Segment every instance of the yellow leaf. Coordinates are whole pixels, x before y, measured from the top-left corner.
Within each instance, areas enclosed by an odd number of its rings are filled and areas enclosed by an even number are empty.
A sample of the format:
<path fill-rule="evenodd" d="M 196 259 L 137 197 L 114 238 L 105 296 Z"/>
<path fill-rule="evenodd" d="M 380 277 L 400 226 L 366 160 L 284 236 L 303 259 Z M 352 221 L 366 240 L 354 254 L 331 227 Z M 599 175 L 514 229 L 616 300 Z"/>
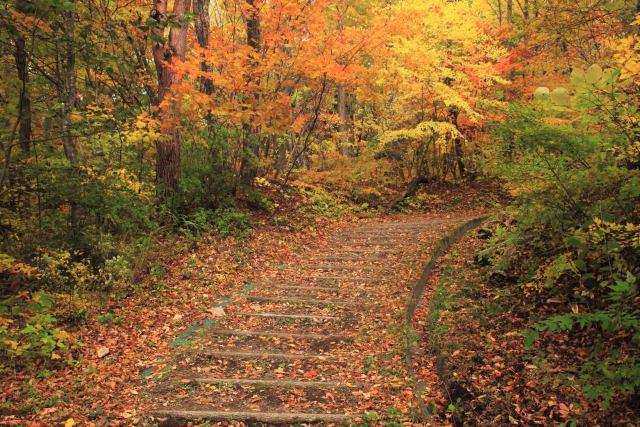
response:
<path fill-rule="evenodd" d="M 51 359 L 53 360 L 57 360 L 61 358 L 61 356 L 56 353 L 52 353 L 51 355 Z"/>
<path fill-rule="evenodd" d="M 15 350 L 18 346 L 18 342 L 14 340 L 6 339 L 4 339 L 3 342 L 6 345 L 10 347 Z"/>
<path fill-rule="evenodd" d="M 65 331 L 61 329 L 56 329 L 54 333 L 54 336 L 57 340 L 62 341 L 68 340 L 70 337 L 70 335 Z"/>
<path fill-rule="evenodd" d="M 70 419 L 67 419 L 64 425 L 64 427 L 73 427 L 76 423 L 73 418 L 68 418 Z"/>

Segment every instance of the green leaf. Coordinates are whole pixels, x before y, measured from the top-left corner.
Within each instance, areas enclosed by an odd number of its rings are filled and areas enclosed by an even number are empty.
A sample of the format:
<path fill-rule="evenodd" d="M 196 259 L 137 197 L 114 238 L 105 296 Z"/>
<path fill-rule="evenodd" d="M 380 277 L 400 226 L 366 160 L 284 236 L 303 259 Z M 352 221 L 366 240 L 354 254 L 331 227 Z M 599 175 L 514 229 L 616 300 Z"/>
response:
<path fill-rule="evenodd" d="M 21 330 L 20 331 L 21 334 L 25 334 L 36 333 L 37 331 L 33 325 L 31 324 L 29 324 Z"/>
<path fill-rule="evenodd" d="M 75 2 L 65 1 L 62 5 L 63 10 L 67 12 L 71 12 L 75 10 L 76 9 Z"/>
<path fill-rule="evenodd" d="M 534 95 L 534 97 L 538 98 L 542 98 L 548 96 L 550 93 L 550 91 L 548 87 L 539 87 L 535 90 Z"/>
<path fill-rule="evenodd" d="M 585 83 L 586 79 L 584 70 L 580 68 L 574 68 L 572 72 L 571 78 L 574 85 L 581 85 Z"/>
<path fill-rule="evenodd" d="M 559 87 L 555 89 L 549 94 L 551 99 L 555 104 L 565 106 L 563 105 L 568 105 L 570 100 L 570 96 L 568 91 L 567 89 L 562 87 Z"/>
<path fill-rule="evenodd" d="M 603 75 L 603 71 L 600 65 L 596 64 L 592 64 L 585 72 L 585 81 L 590 84 L 594 85 L 602 79 Z"/>
<path fill-rule="evenodd" d="M 165 39 L 165 38 L 159 35 L 155 34 L 151 34 L 150 38 L 153 42 L 161 44 L 164 44 L 166 40 Z"/>
<path fill-rule="evenodd" d="M 531 329 L 526 329 L 520 334 L 523 336 L 524 340 L 524 345 L 526 349 L 530 349 L 538 338 L 539 338 L 539 332 L 535 330 Z"/>

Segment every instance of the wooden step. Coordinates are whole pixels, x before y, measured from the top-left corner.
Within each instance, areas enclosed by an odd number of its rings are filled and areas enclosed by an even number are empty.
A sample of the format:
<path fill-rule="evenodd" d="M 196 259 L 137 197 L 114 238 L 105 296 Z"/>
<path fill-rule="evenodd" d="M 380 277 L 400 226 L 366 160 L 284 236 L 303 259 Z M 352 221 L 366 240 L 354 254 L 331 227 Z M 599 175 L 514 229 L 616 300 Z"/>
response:
<path fill-rule="evenodd" d="M 359 235 L 352 235 L 336 236 L 331 240 L 334 242 L 341 243 L 353 241 L 377 241 L 392 242 L 390 243 L 409 241 L 414 242 L 418 242 L 425 239 L 427 237 L 419 237 L 415 234 L 407 235 L 392 235 L 370 234 L 372 235 L 364 234 Z"/>
<path fill-rule="evenodd" d="M 189 379 L 193 382 L 200 384 L 219 384 L 243 386 L 283 387 L 286 388 L 296 387 L 307 388 L 346 388 L 355 386 L 355 383 L 352 384 L 343 382 L 327 381 L 306 381 L 283 379 L 258 379 L 236 378 L 221 378 L 198 377 Z"/>
<path fill-rule="evenodd" d="M 363 305 L 367 305 L 366 303 L 356 302 L 357 301 L 337 300 L 324 300 L 304 298 L 300 298 L 290 297 L 288 298 L 280 297 L 249 296 L 246 298 L 250 301 L 261 302 L 284 303 L 297 303 L 302 304 L 321 305 L 352 306 Z"/>
<path fill-rule="evenodd" d="M 306 279 L 311 280 L 317 280 L 324 281 L 322 280 L 333 281 L 337 280 L 350 281 L 359 281 L 376 282 L 381 280 L 381 278 L 377 278 L 357 276 L 307 276 Z"/>
<path fill-rule="evenodd" d="M 383 257 L 369 257 L 347 256 L 327 256 L 318 255 L 314 256 L 301 257 L 302 260 L 313 261 L 338 262 L 378 262 L 383 261 L 387 258 Z"/>
<path fill-rule="evenodd" d="M 396 242 L 382 241 L 372 241 L 368 240 L 350 241 L 345 240 L 343 241 L 336 241 L 337 244 L 343 245 L 349 247 L 364 247 L 371 246 L 375 247 L 379 246 L 384 247 L 400 247 L 415 246 L 418 242 L 414 242 L 400 241 Z"/>
<path fill-rule="evenodd" d="M 335 270 L 358 271 L 380 271 L 387 270 L 387 268 L 379 266 L 341 265 L 315 264 L 317 265 L 302 265 L 301 267 L 305 269 L 321 270 L 330 271 Z"/>
<path fill-rule="evenodd" d="M 246 316 L 250 316 L 270 318 L 284 318 L 299 319 L 322 320 L 340 320 L 340 317 L 319 315 L 295 314 L 280 313 L 266 312 L 242 312 L 238 315 Z"/>
<path fill-rule="evenodd" d="M 364 235 L 387 236 L 396 236 L 404 234 L 415 234 L 417 229 L 401 229 L 395 230 L 393 229 L 389 230 L 367 229 L 365 230 L 353 230 L 345 232 L 337 233 L 336 235 L 341 237 L 348 236 L 360 236 Z"/>
<path fill-rule="evenodd" d="M 353 338 L 348 336 L 340 335 L 313 334 L 301 333 L 291 333 L 274 331 L 262 330 L 257 331 L 251 330 L 242 330 L 220 329 L 218 330 L 213 330 L 209 333 L 213 335 L 240 336 L 257 337 L 270 337 L 286 339 L 301 339 L 316 340 L 349 341 L 353 340 Z"/>
<path fill-rule="evenodd" d="M 315 291 L 338 292 L 344 290 L 348 290 L 349 288 L 332 287 L 312 286 L 307 286 L 285 285 L 276 285 L 272 288 L 281 289 L 296 290 Z"/>
<path fill-rule="evenodd" d="M 339 248 L 334 248 L 334 252 L 338 252 L 361 253 L 388 253 L 395 254 L 400 252 L 400 249 L 385 249 L 363 248 L 357 248 L 337 247 Z"/>
<path fill-rule="evenodd" d="M 288 360 L 297 360 L 328 359 L 327 356 L 312 354 L 296 354 L 280 353 L 258 352 L 227 351 L 226 351 L 208 351 L 199 355 L 210 358 L 227 359 L 265 359 Z"/>
<path fill-rule="evenodd" d="M 182 420 L 205 420 L 226 422 L 233 421 L 239 421 L 265 423 L 271 424 L 320 423 L 342 423 L 354 417 L 346 414 L 312 413 L 292 412 L 288 413 L 284 412 L 277 412 L 231 411 L 196 410 L 178 409 L 163 409 L 154 411 L 155 417 L 164 417 Z"/>

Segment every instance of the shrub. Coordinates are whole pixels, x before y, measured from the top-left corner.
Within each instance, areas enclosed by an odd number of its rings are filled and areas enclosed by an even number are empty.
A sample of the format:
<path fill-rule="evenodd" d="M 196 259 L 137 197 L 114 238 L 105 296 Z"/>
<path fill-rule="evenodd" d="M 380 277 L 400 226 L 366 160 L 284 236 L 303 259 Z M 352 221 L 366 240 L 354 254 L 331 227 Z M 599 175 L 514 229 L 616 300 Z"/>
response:
<path fill-rule="evenodd" d="M 243 237 L 250 233 L 251 227 L 249 223 L 249 216 L 247 213 L 231 208 L 217 210 L 214 214 L 213 219 L 213 223 L 218 232 L 223 236 L 228 236 L 236 233 L 239 237 Z"/>
<path fill-rule="evenodd" d="M 633 91 L 617 88 L 615 82 L 618 74 L 614 72 L 607 81 L 601 81 L 588 87 L 582 84 L 574 89 L 575 97 L 563 96 L 561 105 L 554 104 L 554 99 L 544 99 L 531 106 L 512 106 L 507 110 L 505 121 L 494 125 L 496 162 L 493 166 L 520 197 L 512 209 L 513 221 L 496 232 L 482 257 L 492 259 L 493 268 L 517 279 L 523 303 L 532 302 L 540 309 L 540 314 L 523 333 L 527 346 L 534 346 L 538 339 L 551 340 L 555 334 L 565 334 L 570 341 L 588 338 L 591 349 L 588 358 L 573 358 L 573 376 L 587 397 L 601 400 L 605 406 L 618 397 L 628 397 L 640 392 L 640 304 L 637 279 L 640 273 L 640 171 L 629 154 L 640 132 Z M 545 308 L 549 299 L 562 303 L 561 310 Z"/>
<path fill-rule="evenodd" d="M 53 296 L 42 292 L 31 294 L 24 294 L 0 301 L 0 361 L 9 362 L 14 364 L 19 360 L 24 363 L 29 363 L 38 360 L 45 360 L 54 361 L 60 359 L 76 345 L 71 335 L 64 330 L 56 326 L 56 319 L 52 316 L 54 300 Z"/>
<path fill-rule="evenodd" d="M 247 202 L 250 208 L 258 210 L 262 210 L 269 213 L 273 213 L 275 208 L 273 202 L 263 195 L 258 191 L 254 189 L 250 189 L 247 194 Z"/>
<path fill-rule="evenodd" d="M 312 216 L 316 216 L 331 217 L 339 215 L 342 211 L 343 207 L 337 198 L 322 188 L 315 186 L 305 186 L 298 189 L 303 198 L 303 205 L 299 210 L 304 214 Z"/>

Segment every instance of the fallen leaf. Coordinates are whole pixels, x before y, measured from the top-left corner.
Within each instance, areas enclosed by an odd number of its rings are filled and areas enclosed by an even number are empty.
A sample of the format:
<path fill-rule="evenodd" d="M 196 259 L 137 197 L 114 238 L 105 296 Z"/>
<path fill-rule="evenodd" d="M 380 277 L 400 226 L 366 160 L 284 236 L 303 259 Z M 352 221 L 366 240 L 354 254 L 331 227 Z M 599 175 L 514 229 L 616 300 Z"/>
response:
<path fill-rule="evenodd" d="M 103 347 L 98 348 L 97 352 L 97 356 L 100 358 L 102 358 L 109 354 L 110 352 L 109 348 L 103 346 Z"/>
<path fill-rule="evenodd" d="M 303 374 L 303 377 L 306 379 L 314 378 L 314 377 L 318 376 L 319 372 L 320 371 L 314 370 L 310 371 L 309 371 Z"/>
<path fill-rule="evenodd" d="M 222 307 L 216 306 L 218 307 L 213 307 L 208 309 L 207 311 L 214 317 L 222 317 L 226 315 L 224 308 Z"/>

